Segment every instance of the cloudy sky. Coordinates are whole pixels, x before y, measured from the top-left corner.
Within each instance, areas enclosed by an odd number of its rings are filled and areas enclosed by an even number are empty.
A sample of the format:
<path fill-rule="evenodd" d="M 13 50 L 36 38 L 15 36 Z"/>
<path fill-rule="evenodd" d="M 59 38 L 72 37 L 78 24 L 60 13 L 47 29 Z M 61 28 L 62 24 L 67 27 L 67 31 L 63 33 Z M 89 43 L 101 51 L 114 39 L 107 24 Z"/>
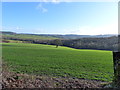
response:
<path fill-rule="evenodd" d="M 117 34 L 118 32 L 118 3 L 116 2 L 61 2 L 54 0 L 51 2 L 47 2 L 47 0 L 44 0 L 44 2 L 3 2 L 2 5 L 2 30 L 5 31 L 12 31 L 20 33 L 48 34 L 70 34 L 89 35 L 108 34 Z"/>

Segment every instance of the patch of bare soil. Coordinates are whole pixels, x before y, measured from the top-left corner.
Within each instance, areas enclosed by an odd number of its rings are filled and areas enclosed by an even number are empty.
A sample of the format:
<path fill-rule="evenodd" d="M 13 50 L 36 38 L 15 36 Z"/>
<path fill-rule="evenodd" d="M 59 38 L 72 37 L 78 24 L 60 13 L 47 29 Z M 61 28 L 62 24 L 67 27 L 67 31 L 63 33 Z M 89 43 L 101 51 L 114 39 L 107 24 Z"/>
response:
<path fill-rule="evenodd" d="M 66 78 L 61 77 L 57 77 L 43 76 L 39 76 L 24 74 L 22 74 L 10 72 L 9 71 L 5 65 L 3 65 L 2 76 L 3 76 L 2 79 L 2 88 L 103 88 L 103 87 L 107 82 L 98 81 L 94 80 L 87 80 L 83 79 L 71 78 L 66 77 Z"/>

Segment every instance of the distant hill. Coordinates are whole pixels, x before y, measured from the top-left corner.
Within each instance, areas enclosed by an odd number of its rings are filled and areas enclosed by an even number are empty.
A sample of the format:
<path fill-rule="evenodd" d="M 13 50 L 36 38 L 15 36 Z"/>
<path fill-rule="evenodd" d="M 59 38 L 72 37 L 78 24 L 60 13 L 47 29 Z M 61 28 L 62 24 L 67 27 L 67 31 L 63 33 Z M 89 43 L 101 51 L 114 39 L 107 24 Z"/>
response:
<path fill-rule="evenodd" d="M 11 32 L 7 31 L 9 32 L 1 31 L 3 32 L 0 32 L 1 33 L 4 35 L 20 35 L 24 36 L 22 35 L 26 36 L 24 35 L 35 36 L 42 36 L 50 38 L 48 37 L 52 38 L 50 37 L 56 38 L 69 39 L 73 39 L 86 38 L 100 38 L 104 37 L 102 38 L 107 37 L 118 36 L 116 34 L 112 34 L 98 35 L 83 35 L 69 34 L 64 35 L 60 34 L 29 34 L 19 33 Z"/>
<path fill-rule="evenodd" d="M 104 37 L 102 38 L 107 37 L 118 36 L 116 34 L 112 34 L 100 35 L 79 35 L 71 34 L 61 35 L 47 34 L 40 34 L 38 35 L 45 36 L 50 36 L 58 38 L 69 39 L 73 39 L 86 38 L 101 38 Z"/>
<path fill-rule="evenodd" d="M 12 32 L 1 32 L 0 33 L 2 33 L 2 37 L 3 39 L 14 40 L 23 40 L 21 41 L 28 40 L 49 40 L 58 39 L 58 38 L 50 36 L 42 36 L 34 34 L 20 34 Z"/>
<path fill-rule="evenodd" d="M 63 35 L 47 34 L 20 34 L 12 32 L 6 32 L 4 33 L 3 31 L 2 38 L 2 39 L 7 40 L 12 40 L 23 41 L 33 43 L 40 44 L 55 45 L 54 40 L 57 39 L 61 39 L 62 45 L 63 46 L 70 47 L 78 49 L 89 49 L 110 50 L 117 51 L 118 49 L 118 39 L 117 35 Z"/>
<path fill-rule="evenodd" d="M 17 34 L 15 32 L 5 31 L 0 31 L 0 33 L 10 35 Z"/>

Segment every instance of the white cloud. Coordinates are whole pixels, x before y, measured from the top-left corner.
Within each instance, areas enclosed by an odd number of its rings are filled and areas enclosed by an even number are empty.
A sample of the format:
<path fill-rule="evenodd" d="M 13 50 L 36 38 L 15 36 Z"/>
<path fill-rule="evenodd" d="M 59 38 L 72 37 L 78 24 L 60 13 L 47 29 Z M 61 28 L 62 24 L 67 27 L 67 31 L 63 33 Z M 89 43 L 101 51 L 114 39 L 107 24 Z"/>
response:
<path fill-rule="evenodd" d="M 48 2 L 48 0 L 42 0 L 42 2 Z"/>
<path fill-rule="evenodd" d="M 85 35 L 95 35 L 108 34 L 118 34 L 118 22 L 117 21 L 113 21 L 112 23 L 99 26 L 93 26 L 89 25 L 74 27 L 70 28 L 66 28 L 60 31 L 63 31 L 60 33 L 65 34 L 72 34 Z"/>
<path fill-rule="evenodd" d="M 55 4 L 59 4 L 60 2 L 60 0 L 52 0 L 51 2 Z"/>
<path fill-rule="evenodd" d="M 43 12 L 41 13 L 44 13 L 48 11 L 47 9 L 43 7 L 42 3 L 39 3 L 36 8 L 37 9 L 41 11 Z"/>
<path fill-rule="evenodd" d="M 1 31 L 3 30 L 4 31 L 17 31 L 24 30 L 24 28 L 18 26 L 6 27 L 3 26 L 1 29 L 0 27 Z"/>
<path fill-rule="evenodd" d="M 60 0 L 41 0 L 41 2 L 50 3 L 57 4 L 64 1 Z M 68 1 L 69 0 L 67 0 L 67 1 Z"/>
<path fill-rule="evenodd" d="M 23 30 L 23 28 L 18 26 L 14 28 L 16 29 L 14 30 Z"/>
<path fill-rule="evenodd" d="M 34 30 L 34 34 L 42 34 L 46 33 L 46 30 L 42 28 L 35 28 Z"/>
<path fill-rule="evenodd" d="M 70 32 L 73 34 L 87 35 L 94 35 L 107 34 L 118 34 L 118 24 L 116 23 L 111 24 L 102 26 L 81 26 L 78 30 L 72 31 Z"/>
<path fill-rule="evenodd" d="M 56 1 L 63 2 L 119 2 L 119 0 L 58 0 Z M 2 0 L 2 2 L 52 2 L 54 0 Z"/>
<path fill-rule="evenodd" d="M 2 31 L 2 26 L 0 26 L 0 31 Z"/>
<path fill-rule="evenodd" d="M 40 0 L 43 2 L 49 3 L 58 4 L 62 2 L 74 2 L 76 0 Z"/>
<path fill-rule="evenodd" d="M 48 12 L 48 9 L 44 7 L 42 3 L 44 3 L 42 2 L 46 3 L 59 4 L 59 3 L 64 2 L 69 3 L 67 2 L 72 2 L 74 0 L 40 0 L 40 2 L 36 7 L 36 9 L 42 11 L 42 13 Z"/>

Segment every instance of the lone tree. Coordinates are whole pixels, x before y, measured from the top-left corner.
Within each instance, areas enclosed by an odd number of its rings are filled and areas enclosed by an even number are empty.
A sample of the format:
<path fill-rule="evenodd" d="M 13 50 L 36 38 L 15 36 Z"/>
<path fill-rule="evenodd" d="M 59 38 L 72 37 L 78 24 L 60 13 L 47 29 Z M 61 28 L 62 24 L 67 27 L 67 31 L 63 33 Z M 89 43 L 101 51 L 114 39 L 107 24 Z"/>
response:
<path fill-rule="evenodd" d="M 56 39 L 55 38 L 54 43 L 56 46 L 57 49 L 58 47 L 58 46 L 62 45 L 62 41 L 60 39 Z"/>

